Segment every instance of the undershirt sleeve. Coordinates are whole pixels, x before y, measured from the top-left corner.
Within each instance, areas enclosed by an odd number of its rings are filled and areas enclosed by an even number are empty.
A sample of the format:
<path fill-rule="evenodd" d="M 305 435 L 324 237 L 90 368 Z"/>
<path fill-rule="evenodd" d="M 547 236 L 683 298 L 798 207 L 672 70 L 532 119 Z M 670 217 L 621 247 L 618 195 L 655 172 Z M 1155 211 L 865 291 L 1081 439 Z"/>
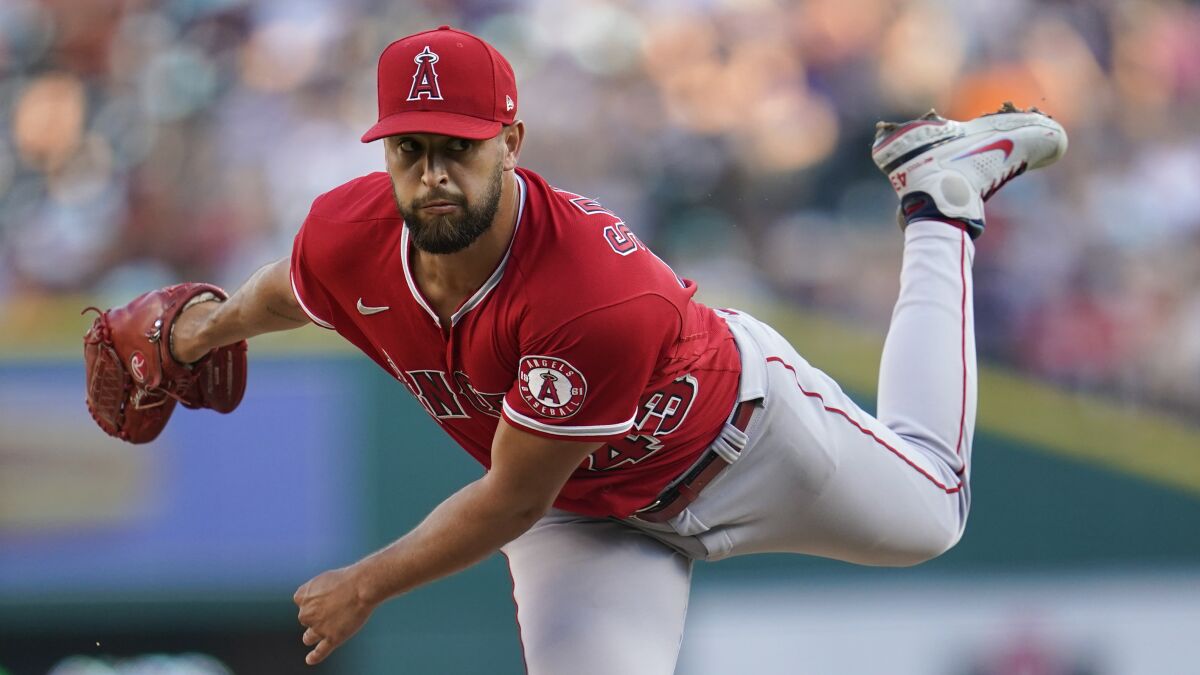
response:
<path fill-rule="evenodd" d="M 538 332 L 527 341 L 523 339 L 516 383 L 504 398 L 503 416 L 509 423 L 530 433 L 563 440 L 599 441 L 626 434 L 635 424 L 639 403 L 665 347 L 673 342 L 680 329 L 679 313 L 669 301 L 659 295 L 647 294 L 607 307 L 588 312 L 550 330 Z"/>

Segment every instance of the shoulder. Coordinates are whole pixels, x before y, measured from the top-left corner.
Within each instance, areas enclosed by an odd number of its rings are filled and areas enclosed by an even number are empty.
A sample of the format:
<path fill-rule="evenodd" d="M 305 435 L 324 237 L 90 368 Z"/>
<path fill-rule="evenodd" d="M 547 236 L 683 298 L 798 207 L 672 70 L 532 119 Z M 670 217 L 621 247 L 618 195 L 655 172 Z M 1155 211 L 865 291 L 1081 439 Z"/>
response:
<path fill-rule="evenodd" d="M 386 257 L 395 251 L 402 231 L 403 220 L 396 207 L 390 181 L 386 173 L 374 173 L 352 180 L 325 193 L 316 198 L 294 241 L 293 256 L 306 267 L 325 276 Z"/>
<path fill-rule="evenodd" d="M 316 218 L 326 221 L 348 223 L 386 219 L 399 219 L 396 207 L 391 183 L 387 174 L 383 172 L 376 172 L 353 179 L 318 196 L 314 201 L 310 210 L 309 219 Z"/>
<path fill-rule="evenodd" d="M 527 205 L 533 217 L 543 222 L 542 230 L 553 233 L 561 243 L 570 243 L 573 239 L 579 241 L 591 241 L 590 233 L 621 221 L 619 217 L 593 197 L 578 193 L 552 185 L 534 172 L 521 169 L 517 172 L 524 179 L 529 191 Z"/>
<path fill-rule="evenodd" d="M 526 180 L 527 194 L 522 211 L 520 228 L 525 230 L 516 249 L 523 267 L 530 274 L 567 274 L 570 279 L 606 274 L 616 266 L 628 270 L 642 261 L 627 261 L 633 264 L 622 264 L 620 259 L 629 257 L 637 247 L 628 227 L 620 217 L 592 197 L 553 186 L 536 174 L 522 170 L 519 175 Z"/>
<path fill-rule="evenodd" d="M 660 318 L 669 320 L 670 306 L 678 306 L 680 282 L 669 268 L 640 242 L 621 218 L 592 197 L 552 186 L 536 174 L 521 170 L 528 190 L 525 208 L 512 257 L 522 299 L 529 310 L 527 315 L 536 319 L 530 327 L 550 330 L 583 316 L 630 303 L 656 306 Z M 657 301 L 633 302 L 648 297 L 658 297 Z"/>

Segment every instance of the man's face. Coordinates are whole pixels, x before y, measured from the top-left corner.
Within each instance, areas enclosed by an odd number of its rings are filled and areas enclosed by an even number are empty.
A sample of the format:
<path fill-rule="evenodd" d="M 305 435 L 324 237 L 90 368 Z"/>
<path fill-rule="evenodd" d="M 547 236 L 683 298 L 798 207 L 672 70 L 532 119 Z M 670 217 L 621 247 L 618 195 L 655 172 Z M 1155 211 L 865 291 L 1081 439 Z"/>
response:
<path fill-rule="evenodd" d="M 489 229 L 496 214 L 501 196 L 503 145 L 497 138 L 479 141 L 429 134 L 411 134 L 386 138 L 384 142 L 387 166 L 393 185 L 396 203 L 410 231 L 410 239 L 419 250 L 436 254 L 450 254 L 466 248 Z"/>

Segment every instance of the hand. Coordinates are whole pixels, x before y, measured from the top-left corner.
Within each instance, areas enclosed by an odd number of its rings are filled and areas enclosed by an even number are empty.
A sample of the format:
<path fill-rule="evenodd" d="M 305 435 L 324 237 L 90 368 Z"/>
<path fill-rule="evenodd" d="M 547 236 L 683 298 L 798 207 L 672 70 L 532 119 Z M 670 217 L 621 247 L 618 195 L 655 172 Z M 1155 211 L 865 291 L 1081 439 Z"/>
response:
<path fill-rule="evenodd" d="M 303 644 L 314 648 L 305 658 L 307 665 L 318 664 L 359 630 L 365 624 L 376 605 L 364 599 L 360 593 L 356 566 L 351 566 L 322 573 L 301 586 L 296 592 L 293 599 L 299 608 L 298 621 L 307 628 L 302 638 Z"/>

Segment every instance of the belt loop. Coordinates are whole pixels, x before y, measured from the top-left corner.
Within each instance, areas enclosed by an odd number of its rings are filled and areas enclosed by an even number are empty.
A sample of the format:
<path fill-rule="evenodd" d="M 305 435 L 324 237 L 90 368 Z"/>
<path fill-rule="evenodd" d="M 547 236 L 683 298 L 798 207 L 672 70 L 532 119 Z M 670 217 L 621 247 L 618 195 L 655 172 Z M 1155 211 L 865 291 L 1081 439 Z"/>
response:
<path fill-rule="evenodd" d="M 729 464 L 733 464 L 740 456 L 748 441 L 748 437 L 745 432 L 726 422 L 716 440 L 711 444 L 710 449 Z"/>
<path fill-rule="evenodd" d="M 717 437 L 692 467 L 665 488 L 651 504 L 636 511 L 633 517 L 653 523 L 666 522 L 680 513 L 697 498 L 700 492 L 725 468 L 737 461 L 748 443 L 749 438 L 745 431 L 755 410 L 761 406 L 763 400 L 758 398 L 739 402 L 719 432 Z"/>

